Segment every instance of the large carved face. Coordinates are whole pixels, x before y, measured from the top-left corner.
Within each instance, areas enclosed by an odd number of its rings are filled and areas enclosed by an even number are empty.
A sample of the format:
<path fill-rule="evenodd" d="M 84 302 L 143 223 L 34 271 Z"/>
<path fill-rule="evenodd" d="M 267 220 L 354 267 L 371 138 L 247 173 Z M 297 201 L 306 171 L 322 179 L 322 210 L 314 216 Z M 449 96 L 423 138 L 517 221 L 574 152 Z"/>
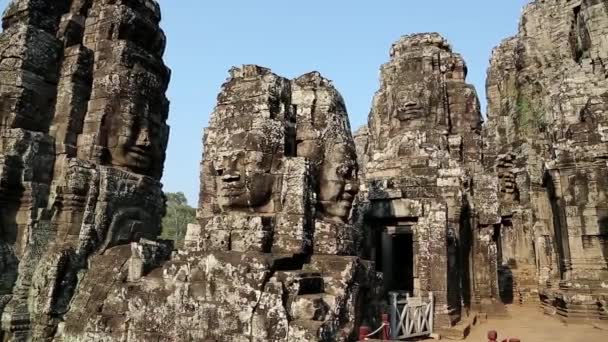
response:
<path fill-rule="evenodd" d="M 353 201 L 358 191 L 357 168 L 355 152 L 353 147 L 343 143 L 332 146 L 328 146 L 328 150 L 321 168 L 319 183 L 319 202 L 322 216 L 327 220 L 343 223 L 347 220 L 351 210 Z"/>
<path fill-rule="evenodd" d="M 212 159 L 213 174 L 215 181 L 218 203 L 222 209 L 257 208 L 265 205 L 271 198 L 274 181 L 270 172 L 273 156 L 269 152 L 269 139 L 261 134 L 253 133 L 244 133 L 231 136 L 226 145 L 222 147 Z"/>
<path fill-rule="evenodd" d="M 400 128 L 407 128 L 409 129 L 416 128 L 424 124 L 426 119 L 428 108 L 428 100 L 424 97 L 424 92 L 413 87 L 408 87 L 398 92 L 397 97 L 398 97 L 397 106 L 395 109 L 396 118 L 400 121 Z"/>
<path fill-rule="evenodd" d="M 164 151 L 166 146 L 167 134 L 167 127 L 162 121 L 160 111 L 151 109 L 147 106 L 126 106 L 127 111 L 112 115 L 109 119 L 109 132 L 107 140 L 107 146 L 111 157 L 112 165 L 123 167 L 131 171 L 138 173 L 152 176 L 156 176 L 159 168 L 164 159 Z"/>

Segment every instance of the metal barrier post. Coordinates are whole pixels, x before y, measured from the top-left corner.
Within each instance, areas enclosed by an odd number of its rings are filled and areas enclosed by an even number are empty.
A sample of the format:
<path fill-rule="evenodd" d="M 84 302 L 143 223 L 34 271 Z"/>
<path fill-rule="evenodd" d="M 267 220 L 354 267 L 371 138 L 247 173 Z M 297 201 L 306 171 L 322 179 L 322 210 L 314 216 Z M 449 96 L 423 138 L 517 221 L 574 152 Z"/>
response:
<path fill-rule="evenodd" d="M 390 336 L 391 339 L 396 340 L 398 336 L 398 323 L 399 325 L 398 318 L 398 310 L 399 312 L 398 303 L 398 294 L 395 292 L 391 292 L 390 295 Z"/>

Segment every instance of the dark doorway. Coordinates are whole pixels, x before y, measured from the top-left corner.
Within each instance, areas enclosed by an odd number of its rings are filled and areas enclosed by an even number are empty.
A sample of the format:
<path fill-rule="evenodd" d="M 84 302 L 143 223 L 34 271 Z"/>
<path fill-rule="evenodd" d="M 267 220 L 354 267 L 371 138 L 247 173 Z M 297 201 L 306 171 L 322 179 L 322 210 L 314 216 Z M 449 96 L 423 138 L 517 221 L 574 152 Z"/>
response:
<path fill-rule="evenodd" d="M 391 234 L 383 233 L 382 240 L 382 246 L 383 256 L 382 260 L 385 290 L 388 292 L 394 291 L 403 292 L 408 292 L 413 295 L 414 285 L 414 277 L 413 266 L 414 262 L 413 247 L 413 234 Z"/>
<path fill-rule="evenodd" d="M 497 248 L 497 273 L 499 292 L 499 296 L 503 304 L 512 304 L 514 299 L 513 285 L 513 275 L 511 265 L 503 262 L 502 243 L 502 232 L 503 226 L 512 229 L 512 222 L 508 219 L 503 219 L 502 224 L 498 224 L 494 226 L 494 231 L 493 240 Z"/>
<path fill-rule="evenodd" d="M 413 279 L 413 238 L 412 234 L 400 234 L 393 237 L 393 260 L 394 278 L 393 289 L 399 291 L 408 291 L 412 293 L 414 288 Z"/>

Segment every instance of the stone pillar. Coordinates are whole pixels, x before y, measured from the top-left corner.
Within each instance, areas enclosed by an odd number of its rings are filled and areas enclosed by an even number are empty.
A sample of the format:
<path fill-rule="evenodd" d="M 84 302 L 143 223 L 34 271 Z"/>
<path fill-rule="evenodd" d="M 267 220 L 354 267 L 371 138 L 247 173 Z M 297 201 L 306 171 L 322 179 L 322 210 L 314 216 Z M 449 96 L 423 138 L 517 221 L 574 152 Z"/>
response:
<path fill-rule="evenodd" d="M 422 290 L 418 295 L 424 297 L 432 290 L 435 300 L 435 321 L 438 326 L 450 326 L 458 320 L 459 316 L 453 320 L 451 316 L 456 314 L 450 309 L 448 294 L 448 266 L 447 243 L 447 208 L 445 204 L 439 201 L 429 201 L 425 206 L 424 210 L 425 216 L 419 220 L 417 227 L 419 238 L 418 244 L 419 266 L 425 279 L 421 283 Z"/>
<path fill-rule="evenodd" d="M 551 205 L 553 213 L 554 224 L 556 232 L 560 271 L 562 280 L 568 280 L 570 277 L 572 266 L 570 251 L 569 238 L 565 213 L 562 209 L 565 204 L 563 197 L 562 185 L 560 171 L 555 169 L 549 171 L 551 183 L 549 185 L 549 190 Z"/>
<path fill-rule="evenodd" d="M 473 309 L 483 312 L 490 313 L 495 313 L 499 301 L 498 280 L 497 276 L 498 272 L 498 264 L 497 245 L 493 240 L 494 230 L 494 226 L 489 226 L 479 226 L 475 233 L 475 237 L 473 251 L 473 265 L 472 265 L 474 284 L 473 288 L 474 298 L 472 305 Z"/>

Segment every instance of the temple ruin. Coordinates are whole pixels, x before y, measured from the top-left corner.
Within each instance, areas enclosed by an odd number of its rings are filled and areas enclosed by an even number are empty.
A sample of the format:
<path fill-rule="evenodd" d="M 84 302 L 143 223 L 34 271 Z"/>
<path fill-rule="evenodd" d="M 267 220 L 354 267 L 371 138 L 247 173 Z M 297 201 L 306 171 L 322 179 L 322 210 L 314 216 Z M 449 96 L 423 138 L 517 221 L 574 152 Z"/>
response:
<path fill-rule="evenodd" d="M 608 320 L 608 2 L 593 0 L 535 0 L 525 8 L 518 33 L 493 50 L 487 81 L 488 113 L 485 124 L 475 88 L 466 82 L 467 63 L 438 33 L 409 34 L 392 44 L 388 62 L 380 68 L 380 86 L 372 102 L 368 125 L 352 134 L 344 99 L 331 81 L 314 71 L 290 80 L 260 66 L 247 64 L 230 69 L 203 137 L 197 222 L 189 226 L 183 248 L 159 237 L 165 202 L 161 181 L 169 134 L 167 89 L 171 73 L 163 60 L 166 38 L 160 27 L 161 7 L 153 0 L 13 0 L 3 14 L 0 46 L 0 341 L 355 341 L 362 325 L 378 327 L 381 314 L 390 312 L 391 298 L 432 298 L 434 332 L 455 338 L 464 338 L 462 326 L 478 314 L 506 316 L 505 304 L 530 305 L 569 323 Z"/>

